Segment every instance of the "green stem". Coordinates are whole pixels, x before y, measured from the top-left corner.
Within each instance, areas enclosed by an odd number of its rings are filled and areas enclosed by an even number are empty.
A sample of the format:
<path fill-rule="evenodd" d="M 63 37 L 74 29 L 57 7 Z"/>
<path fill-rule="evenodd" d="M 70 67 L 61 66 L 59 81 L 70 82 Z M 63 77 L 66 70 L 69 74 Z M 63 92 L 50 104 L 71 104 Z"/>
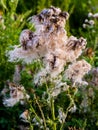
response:
<path fill-rule="evenodd" d="M 71 97 L 71 95 L 69 93 L 68 96 L 70 100 L 70 103 L 67 109 L 66 109 L 66 116 L 68 114 L 69 111 L 72 107 L 74 105 L 74 97 Z M 67 116 L 66 117 L 67 117 Z"/>
<path fill-rule="evenodd" d="M 33 130 L 34 129 L 32 124 L 30 120 L 29 124 L 30 122 L 30 130 Z"/>
<path fill-rule="evenodd" d="M 54 100 L 52 96 L 51 98 L 51 108 L 52 116 L 53 122 L 54 120 L 55 122 L 55 111 L 54 104 Z M 56 130 L 56 123 L 54 122 L 53 127 L 53 130 Z"/>
<path fill-rule="evenodd" d="M 60 129 L 61 130 L 63 129 L 64 122 L 63 124 L 62 122 Z"/>
<path fill-rule="evenodd" d="M 46 130 L 47 125 L 46 127 L 46 122 L 44 114 L 40 105 L 35 94 L 34 93 L 34 97 L 36 101 L 36 103 L 38 106 L 42 116 L 44 125 L 44 129 Z"/>
<path fill-rule="evenodd" d="M 30 105 L 31 112 L 34 113 L 36 118 L 39 123 L 40 121 L 40 119 L 33 107 L 34 106 Z"/>

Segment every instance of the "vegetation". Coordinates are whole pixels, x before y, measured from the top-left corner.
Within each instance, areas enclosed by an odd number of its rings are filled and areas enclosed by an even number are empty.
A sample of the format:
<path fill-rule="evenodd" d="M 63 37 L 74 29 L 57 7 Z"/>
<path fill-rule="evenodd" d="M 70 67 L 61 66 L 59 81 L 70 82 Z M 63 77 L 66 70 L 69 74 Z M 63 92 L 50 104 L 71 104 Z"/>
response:
<path fill-rule="evenodd" d="M 98 2 L 95 0 L 62 0 L 27 0 L 29 1 L 23 0 L 1 0 L 0 3 L 0 98 L 1 96 L 0 105 L 0 125 L 2 130 L 29 130 L 27 129 L 34 130 L 39 129 L 48 130 L 94 130 L 98 129 L 98 103 L 97 105 L 98 97 L 98 67 L 97 69 L 98 63 L 98 17 L 93 16 L 98 12 L 98 6 L 97 8 Z M 62 92 L 58 94 L 56 98 L 48 97 L 51 96 L 49 88 L 53 89 L 53 82 L 49 81 L 38 86 L 38 85 L 35 86 L 32 76 L 35 74 L 42 68 L 43 64 L 41 60 L 35 61 L 30 64 L 22 63 L 22 61 L 14 62 L 9 62 L 7 54 L 8 51 L 12 50 L 14 45 L 19 45 L 19 37 L 23 29 L 27 29 L 34 30 L 34 26 L 29 22 L 28 18 L 41 12 L 45 8 L 52 6 L 58 7 L 62 10 L 68 12 L 70 16 L 66 24 L 65 29 L 69 37 L 72 35 L 78 38 L 83 37 L 87 39 L 87 44 L 86 48 L 83 52 L 79 59 L 83 59 L 87 61 L 92 67 L 91 71 L 84 77 L 88 83 L 88 85 L 83 85 L 79 87 L 72 87 L 72 82 L 63 78 L 63 72 L 61 73 L 62 77 L 62 82 L 66 82 L 69 86 L 68 90 Z M 15 70 L 18 65 L 21 78 L 20 83 L 26 90 L 30 96 L 29 100 L 26 99 L 25 106 L 18 102 L 18 103 L 12 107 L 6 107 L 3 103 L 4 98 L 2 93 L 3 87 L 10 86 L 8 82 L 13 82 L 13 75 L 15 74 Z M 18 117 L 24 112 L 28 115 L 27 118 L 24 118 L 25 122 Z M 63 68 L 66 69 L 68 67 L 69 63 Z M 87 15 L 92 12 L 91 16 Z M 91 19 L 94 23 L 90 22 Z M 61 118 L 59 114 L 61 114 Z"/>

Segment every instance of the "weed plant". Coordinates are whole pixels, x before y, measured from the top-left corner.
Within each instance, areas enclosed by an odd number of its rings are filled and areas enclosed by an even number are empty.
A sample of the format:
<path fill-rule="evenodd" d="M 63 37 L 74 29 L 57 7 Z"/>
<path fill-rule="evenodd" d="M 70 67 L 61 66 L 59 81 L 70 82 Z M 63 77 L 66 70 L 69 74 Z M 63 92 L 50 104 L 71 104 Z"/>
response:
<path fill-rule="evenodd" d="M 97 8 L 98 2 L 95 0 L 76 0 L 64 0 L 63 2 L 60 0 L 55 1 L 51 0 L 35 0 L 37 1 L 31 0 L 26 1 L 24 0 L 1 0 L 0 3 L 0 92 L 0 98 L 1 96 L 0 105 L 0 125 L 2 130 L 35 130 L 39 129 L 48 130 L 98 130 L 98 103 L 97 105 L 98 98 L 98 72 L 97 68 L 98 64 L 98 17 L 96 18 L 92 17 L 88 17 L 89 12 L 90 13 L 94 14 L 98 12 L 98 6 Z M 72 35 L 78 37 L 82 37 L 86 38 L 87 42 L 86 48 L 83 52 L 79 59 L 79 60 L 83 59 L 90 63 L 92 67 L 91 71 L 83 78 L 88 82 L 88 85 L 82 85 L 79 87 L 76 86 L 72 87 L 73 84 L 71 80 L 63 78 L 64 74 L 63 70 L 61 73 L 62 78 L 62 82 L 70 86 L 67 90 L 61 91 L 55 98 L 51 96 L 51 92 L 54 88 L 54 84 L 51 80 L 47 80 L 43 84 L 39 85 L 34 83 L 34 75 L 38 73 L 43 66 L 42 60 L 34 60 L 34 62 L 27 64 L 21 61 L 15 62 L 9 62 L 9 57 L 6 56 L 6 53 L 14 48 L 14 45 L 19 45 L 19 37 L 22 31 L 27 28 L 33 31 L 35 30 L 34 26 L 28 22 L 28 18 L 41 12 L 44 8 L 48 8 L 52 5 L 61 8 L 61 10 L 68 12 L 70 16 L 66 24 L 65 28 L 69 37 Z M 13 81 L 13 76 L 14 78 L 17 65 L 19 68 L 19 76 L 22 78 L 15 84 L 24 86 L 25 89 L 30 96 L 30 99 L 26 98 L 26 103 L 23 105 L 19 102 L 12 107 L 6 107 L 3 103 L 4 99 L 4 95 L 2 95 L 2 91 L 6 86 L 10 86 Z M 85 24 L 85 19 L 91 20 L 95 21 L 93 25 L 87 23 L 87 27 L 83 27 L 84 22 Z M 64 70 L 66 70 L 70 63 L 66 63 L 68 64 L 64 66 Z M 22 94 L 25 95 L 25 92 Z M 9 98 L 9 95 L 6 96 Z"/>

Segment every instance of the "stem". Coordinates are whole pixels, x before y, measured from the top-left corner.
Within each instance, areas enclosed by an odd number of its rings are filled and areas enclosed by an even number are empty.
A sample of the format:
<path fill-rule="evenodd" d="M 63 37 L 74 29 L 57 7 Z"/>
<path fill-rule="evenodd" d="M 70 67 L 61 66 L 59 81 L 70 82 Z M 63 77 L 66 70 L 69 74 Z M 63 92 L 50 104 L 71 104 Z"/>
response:
<path fill-rule="evenodd" d="M 36 115 L 35 116 L 40 123 L 40 119 L 36 112 L 32 106 L 31 104 L 31 108 L 30 106 L 32 112 Z"/>
<path fill-rule="evenodd" d="M 38 117 L 33 107 L 32 106 L 31 104 L 30 107 L 32 111 L 35 115 L 37 117 Z"/>
<path fill-rule="evenodd" d="M 31 122 L 29 122 L 30 124 L 30 130 L 33 130 L 33 126 Z"/>
<path fill-rule="evenodd" d="M 52 96 L 51 98 L 51 108 L 52 116 L 53 122 L 54 120 L 55 122 L 55 113 L 54 104 L 54 100 Z M 53 130 L 56 130 L 56 123 L 54 122 L 53 127 Z"/>
<path fill-rule="evenodd" d="M 69 93 L 68 95 L 69 99 L 70 99 L 70 103 L 66 111 L 66 113 L 67 115 L 69 111 L 74 104 L 74 98 L 73 100 L 74 96 L 73 99 Z"/>
<path fill-rule="evenodd" d="M 34 93 L 34 97 L 36 101 L 36 103 L 38 106 L 42 116 L 44 124 L 44 129 L 46 130 L 47 129 L 46 122 L 44 115 L 44 114 L 40 105 L 37 99 L 35 94 Z"/>
<path fill-rule="evenodd" d="M 62 123 L 60 129 L 61 130 L 63 130 L 63 127 L 64 123 Z"/>
<path fill-rule="evenodd" d="M 46 87 L 46 91 L 48 94 L 48 87 L 47 83 L 45 83 Z"/>

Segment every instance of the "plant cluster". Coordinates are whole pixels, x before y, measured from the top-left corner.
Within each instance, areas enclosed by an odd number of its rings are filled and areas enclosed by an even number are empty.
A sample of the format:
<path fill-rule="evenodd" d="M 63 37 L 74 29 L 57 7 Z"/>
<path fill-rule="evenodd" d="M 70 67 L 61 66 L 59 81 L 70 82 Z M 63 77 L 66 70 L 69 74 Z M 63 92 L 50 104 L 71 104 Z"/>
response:
<path fill-rule="evenodd" d="M 97 90 L 98 82 L 98 75 L 97 60 L 98 54 L 97 50 L 98 46 L 97 40 L 97 33 L 98 29 L 97 24 L 97 14 L 92 7 L 96 7 L 96 2 L 90 0 L 85 3 L 82 1 L 79 3 L 82 8 L 77 8 L 78 6 L 76 1 L 67 1 L 65 0 L 66 4 L 62 3 L 60 6 L 60 0 L 56 2 L 51 0 L 46 2 L 45 0 L 37 1 L 32 1 L 32 5 L 33 3 L 35 8 L 27 12 L 29 4 L 24 4 L 23 0 L 19 1 L 11 0 L 9 2 L 5 0 L 1 0 L 0 7 L 1 7 L 0 18 L 0 33 L 0 61 L 1 59 L 0 68 L 0 91 L 1 89 L 0 95 L 1 99 L 0 104 L 1 104 L 0 111 L 1 115 L 0 122 L 2 129 L 15 130 L 34 130 L 38 129 L 47 130 L 90 130 L 98 128 L 98 113 L 97 111 L 98 107 L 97 103 L 98 97 L 98 88 Z M 74 24 L 77 17 L 80 19 L 77 25 Z M 34 15 L 28 18 L 32 11 Z M 26 13 L 21 14 L 21 11 L 26 12 Z M 69 12 L 61 11 L 63 10 L 67 10 Z M 78 13 L 82 15 L 74 15 Z M 21 5 L 22 9 L 19 11 Z"/>

